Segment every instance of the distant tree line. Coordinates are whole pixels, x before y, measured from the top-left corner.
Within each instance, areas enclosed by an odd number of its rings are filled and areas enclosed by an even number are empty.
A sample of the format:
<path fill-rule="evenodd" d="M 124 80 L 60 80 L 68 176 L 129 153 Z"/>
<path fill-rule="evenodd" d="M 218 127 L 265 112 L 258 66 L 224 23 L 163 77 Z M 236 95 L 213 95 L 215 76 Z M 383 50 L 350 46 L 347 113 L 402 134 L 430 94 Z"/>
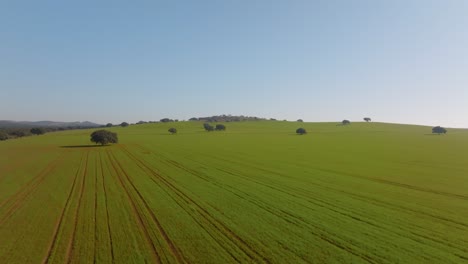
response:
<path fill-rule="evenodd" d="M 29 131 L 33 134 L 36 135 L 41 135 L 46 133 L 45 129 L 43 128 L 33 128 Z"/>
<path fill-rule="evenodd" d="M 188 120 L 191 121 L 198 121 L 215 123 L 216 122 L 230 122 L 251 121 L 268 120 L 265 118 L 256 117 L 252 116 L 247 116 L 239 115 L 241 116 L 227 115 L 214 115 L 216 116 L 204 117 L 193 117 Z M 160 122 L 162 123 L 177 122 L 180 120 L 176 119 L 167 118 L 163 118 L 158 121 L 140 121 L 136 123 L 137 125 L 149 123 L 156 123 Z M 269 120 L 274 121 L 276 121 L 276 119 L 272 118 L 269 119 Z M 184 121 L 186 120 L 181 120 Z"/>
<path fill-rule="evenodd" d="M 193 117 L 189 119 L 189 121 L 193 121 L 212 122 L 210 123 L 217 122 L 233 122 L 248 121 L 252 121 L 267 120 L 266 118 L 262 118 L 250 116 L 246 116 L 240 115 L 241 116 L 227 115 L 216 115 L 218 116 L 204 117 Z"/>
<path fill-rule="evenodd" d="M 0 128 L 0 141 L 11 139 L 19 138 L 36 135 L 42 135 L 46 133 L 60 131 L 80 129 L 88 129 L 91 127 L 79 127 L 81 126 L 76 127 L 72 126 L 66 127 L 57 127 L 53 126 L 55 127 L 32 127 L 34 128 L 26 127 L 3 128 Z"/>

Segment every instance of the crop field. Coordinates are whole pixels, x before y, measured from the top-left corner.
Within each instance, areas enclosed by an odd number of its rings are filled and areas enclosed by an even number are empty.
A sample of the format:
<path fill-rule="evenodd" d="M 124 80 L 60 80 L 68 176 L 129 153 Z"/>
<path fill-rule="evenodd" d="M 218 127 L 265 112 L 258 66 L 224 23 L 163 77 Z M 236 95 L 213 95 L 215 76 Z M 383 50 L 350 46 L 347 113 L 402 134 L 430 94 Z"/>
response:
<path fill-rule="evenodd" d="M 227 131 L 205 132 L 201 122 L 158 123 L 109 128 L 119 136 L 119 144 L 100 147 L 89 143 L 90 130 L 64 131 L 0 142 L 0 263 L 468 263 L 468 130 L 450 129 L 446 135 L 431 135 L 431 127 L 375 123 L 356 123 L 346 126 L 338 126 L 334 123 L 306 123 L 271 121 L 225 123 Z M 299 136 L 294 133 L 297 127 L 304 127 L 309 134 Z M 171 135 L 166 131 L 171 127 L 177 128 L 179 134 Z"/>

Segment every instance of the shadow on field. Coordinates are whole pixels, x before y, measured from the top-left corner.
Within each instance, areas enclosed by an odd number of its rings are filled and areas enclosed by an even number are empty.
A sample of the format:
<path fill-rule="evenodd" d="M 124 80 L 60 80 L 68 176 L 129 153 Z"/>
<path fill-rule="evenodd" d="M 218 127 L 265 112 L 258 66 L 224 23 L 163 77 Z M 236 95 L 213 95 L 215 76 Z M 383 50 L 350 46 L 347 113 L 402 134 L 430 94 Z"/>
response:
<path fill-rule="evenodd" d="M 60 148 L 94 148 L 107 147 L 111 145 L 70 145 L 68 146 L 60 146 Z"/>

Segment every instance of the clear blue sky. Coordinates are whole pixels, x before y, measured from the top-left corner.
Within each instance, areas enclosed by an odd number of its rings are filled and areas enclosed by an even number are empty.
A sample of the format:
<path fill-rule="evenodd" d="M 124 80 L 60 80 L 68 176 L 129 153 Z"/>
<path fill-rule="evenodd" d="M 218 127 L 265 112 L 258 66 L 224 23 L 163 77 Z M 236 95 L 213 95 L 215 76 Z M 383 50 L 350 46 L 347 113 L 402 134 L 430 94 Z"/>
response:
<path fill-rule="evenodd" d="M 7 1 L 0 2 L 0 119 L 113 122 L 148 120 L 158 120 L 164 117 L 183 119 L 219 114 L 248 115 L 292 120 L 319 121 L 361 120 L 367 115 L 376 121 L 464 127 L 468 127 L 468 1 L 459 0 L 323 1 L 268 0 L 210 1 Z"/>

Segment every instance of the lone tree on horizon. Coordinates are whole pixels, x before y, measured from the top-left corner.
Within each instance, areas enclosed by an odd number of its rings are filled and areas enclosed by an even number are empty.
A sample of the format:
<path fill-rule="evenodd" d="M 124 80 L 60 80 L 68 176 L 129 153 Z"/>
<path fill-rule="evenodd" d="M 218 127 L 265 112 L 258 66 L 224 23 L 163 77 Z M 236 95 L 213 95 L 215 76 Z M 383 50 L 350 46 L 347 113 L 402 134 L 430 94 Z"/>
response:
<path fill-rule="evenodd" d="M 371 118 L 367 117 L 366 117 L 362 119 L 365 121 L 368 122 L 372 121 L 371 120 Z"/>
<path fill-rule="evenodd" d="M 342 125 L 348 125 L 352 123 L 348 120 L 343 120 L 342 123 Z"/>
<path fill-rule="evenodd" d="M 176 134 L 177 133 L 177 129 L 175 128 L 171 128 L 167 131 L 170 132 L 172 134 Z"/>
<path fill-rule="evenodd" d="M 119 125 L 122 127 L 126 127 L 130 125 L 126 122 L 123 122 Z"/>
<path fill-rule="evenodd" d="M 444 128 L 439 126 L 435 126 L 437 127 L 432 128 L 432 133 L 440 135 L 441 134 L 446 134 L 447 132 L 448 131 Z"/>
<path fill-rule="evenodd" d="M 108 123 L 107 122 L 106 127 L 112 127 L 114 125 L 112 123 Z"/>
<path fill-rule="evenodd" d="M 106 145 L 110 143 L 118 143 L 118 138 L 116 133 L 108 131 L 109 130 L 97 130 L 92 133 L 90 138 L 91 142 L 93 142 L 97 144 Z"/>
<path fill-rule="evenodd" d="M 300 135 L 307 134 L 307 131 L 303 128 L 298 128 L 296 131 L 296 133 Z"/>
<path fill-rule="evenodd" d="M 303 120 L 302 119 L 298 119 L 297 122 L 303 122 Z"/>
<path fill-rule="evenodd" d="M 204 123 L 203 125 L 205 130 L 208 131 L 213 131 L 214 129 L 215 128 L 208 123 Z"/>

